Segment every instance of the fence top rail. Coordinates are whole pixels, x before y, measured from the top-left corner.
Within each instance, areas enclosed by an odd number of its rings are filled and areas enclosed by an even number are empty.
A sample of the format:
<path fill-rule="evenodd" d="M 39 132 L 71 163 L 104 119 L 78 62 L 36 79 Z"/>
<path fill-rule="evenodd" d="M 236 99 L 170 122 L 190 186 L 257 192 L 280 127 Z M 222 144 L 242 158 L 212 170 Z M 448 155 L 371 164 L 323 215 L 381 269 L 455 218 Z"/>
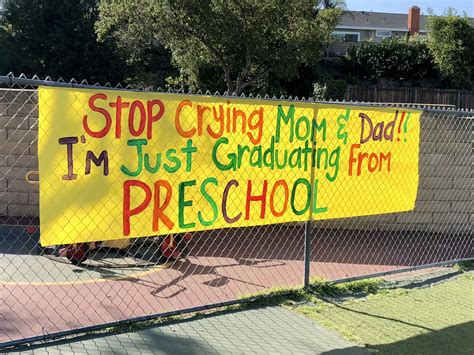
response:
<path fill-rule="evenodd" d="M 365 84 L 357 85 L 348 84 L 348 89 L 355 90 L 370 90 L 374 89 L 379 90 L 398 91 L 409 90 L 426 91 L 430 92 L 451 93 L 461 93 L 474 94 L 474 91 L 466 89 L 453 89 L 443 88 L 423 87 L 419 87 L 397 86 L 389 86 L 369 85 Z"/>
<path fill-rule="evenodd" d="M 29 78 L 22 74 L 18 77 L 13 76 L 11 73 L 5 76 L 0 76 L 0 84 L 14 85 L 36 87 L 41 86 L 60 87 L 84 89 L 92 89 L 123 90 L 137 92 L 155 92 L 165 94 L 183 94 L 195 96 L 213 96 L 244 99 L 260 99 L 272 101 L 285 101 L 318 103 L 322 104 L 335 105 L 364 106 L 373 107 L 406 108 L 419 110 L 428 113 L 448 114 L 460 116 L 469 115 L 464 117 L 474 119 L 470 115 L 474 114 L 474 110 L 466 109 L 457 109 L 451 106 L 434 104 L 396 103 L 386 103 L 374 102 L 335 100 L 316 100 L 312 98 L 302 98 L 283 95 L 279 97 L 266 95 L 262 96 L 258 94 L 254 95 L 251 93 L 247 95 L 244 94 L 238 95 L 234 93 L 229 95 L 227 91 L 221 94 L 217 90 L 214 94 L 209 91 L 203 92 L 202 90 L 186 92 L 183 87 L 176 90 L 171 89 L 165 90 L 160 87 L 156 88 L 135 86 L 130 85 L 124 86 L 120 84 L 113 86 L 109 83 L 102 85 L 98 83 L 90 84 L 85 80 L 78 82 L 74 78 L 67 82 L 60 78 L 57 80 L 53 80 L 49 77 L 42 79 L 36 76 Z"/>

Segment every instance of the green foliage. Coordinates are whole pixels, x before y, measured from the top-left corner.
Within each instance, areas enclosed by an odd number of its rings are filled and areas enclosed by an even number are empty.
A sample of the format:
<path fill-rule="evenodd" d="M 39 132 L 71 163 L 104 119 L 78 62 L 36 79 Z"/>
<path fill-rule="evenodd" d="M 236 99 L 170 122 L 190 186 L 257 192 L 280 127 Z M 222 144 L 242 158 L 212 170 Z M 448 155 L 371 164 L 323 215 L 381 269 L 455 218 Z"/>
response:
<path fill-rule="evenodd" d="M 0 49 L 1 47 L 0 56 L 0 74 L 2 75 L 7 73 L 11 71 L 16 71 L 17 65 L 20 59 L 19 53 L 16 53 L 13 46 L 12 41 L 9 40 L 9 36 L 7 32 L 7 28 L 3 28 L 3 30 L 1 25 L 0 28 Z"/>
<path fill-rule="evenodd" d="M 241 93 L 245 90 L 264 87 L 266 82 L 276 82 L 280 80 L 290 80 L 296 76 L 301 65 L 317 62 L 320 56 L 320 50 L 332 31 L 337 22 L 340 12 L 337 8 L 322 8 L 315 11 L 314 1 L 306 0 L 213 0 L 145 0 L 138 3 L 124 0 L 102 0 L 100 6 L 100 19 L 96 26 L 100 38 L 116 37 L 117 41 L 130 40 L 151 42 L 158 40 L 171 50 L 174 62 L 182 71 L 189 84 L 198 86 L 202 89 L 217 89 L 225 87 L 231 92 Z"/>
<path fill-rule="evenodd" d="M 470 89 L 474 87 L 474 29 L 471 20 L 465 16 L 459 16 L 454 10 L 450 9 L 442 16 L 430 16 L 427 23 L 429 34 L 427 40 L 420 37 L 408 38 L 397 38 L 386 39 L 380 44 L 369 42 L 365 42 L 358 46 L 353 46 L 349 49 L 345 59 L 345 69 L 347 73 L 353 74 L 360 79 L 372 80 L 376 81 L 382 78 L 390 78 L 404 82 L 431 79 L 435 79 L 439 82 L 443 80 L 445 85 Z"/>
<path fill-rule="evenodd" d="M 456 266 L 457 269 L 462 272 L 473 271 L 474 269 L 474 261 L 462 261 L 464 262 L 459 262 Z"/>
<path fill-rule="evenodd" d="M 374 294 L 378 292 L 384 282 L 382 279 L 365 279 L 367 280 L 362 280 L 349 282 L 336 285 L 339 289 L 342 294 L 348 294 L 361 293 Z"/>
<path fill-rule="evenodd" d="M 269 76 L 256 82 L 251 88 L 253 93 L 260 93 L 270 95 L 279 96 L 283 95 L 287 96 L 310 97 L 313 89 L 313 83 L 318 80 L 319 76 L 318 70 L 319 66 L 318 62 L 310 64 L 304 64 L 300 65 L 295 76 L 288 79 L 285 79 L 273 76 Z"/>
<path fill-rule="evenodd" d="M 113 43 L 116 47 L 119 54 L 126 62 L 129 72 L 129 80 L 138 85 L 145 86 L 164 86 L 168 84 L 168 80 L 172 77 L 177 77 L 179 72 L 171 61 L 171 52 L 152 36 L 148 35 L 144 36 L 136 36 L 133 24 L 129 23 L 126 18 L 122 18 L 118 23 L 111 27 L 107 33 L 102 33 L 98 42 L 105 43 Z M 173 84 L 178 81 L 174 80 Z M 129 5 L 135 6 L 133 3 Z M 98 23 L 94 25 L 97 27 Z M 142 29 L 138 23 L 139 28 Z"/>
<path fill-rule="evenodd" d="M 346 296 L 360 293 L 373 294 L 378 292 L 384 281 L 381 279 L 376 278 L 372 279 L 360 280 L 350 282 L 340 283 L 336 283 L 320 278 L 316 278 L 311 280 L 310 286 L 308 290 L 310 293 L 326 297 Z"/>
<path fill-rule="evenodd" d="M 325 8 L 336 8 L 345 9 L 347 8 L 346 1 L 344 0 L 323 0 L 322 2 L 322 6 Z"/>
<path fill-rule="evenodd" d="M 251 294 L 243 295 L 239 298 L 244 302 L 238 306 L 241 308 L 250 307 L 270 305 L 283 304 L 289 300 L 294 301 L 309 300 L 307 292 L 303 289 L 299 287 L 289 287 L 285 288 L 281 288 L 274 288 L 264 291 Z"/>
<path fill-rule="evenodd" d="M 168 77 L 177 75 L 178 71 L 171 63 L 171 53 L 158 42 L 134 42 L 124 45 L 126 43 L 116 41 L 115 38 L 109 38 L 105 41 L 110 41 L 116 45 L 119 54 L 125 61 L 127 65 L 129 77 L 126 81 L 133 81 L 134 84 L 144 86 L 165 86 Z"/>
<path fill-rule="evenodd" d="M 2 21 L 3 30 L 0 37 L 2 48 L 0 55 L 0 72 L 4 73 L 12 71 L 18 74 L 22 72 L 29 75 L 37 74 L 41 76 L 49 75 L 54 78 L 62 76 L 66 78 L 86 78 L 90 80 L 119 80 L 123 69 L 122 62 L 118 59 L 113 46 L 108 42 L 97 44 L 94 24 L 98 17 L 97 0 L 9 0 L 6 4 L 6 12 Z"/>
<path fill-rule="evenodd" d="M 311 279 L 309 287 L 305 289 L 298 287 L 276 288 L 252 294 L 242 296 L 241 299 L 246 300 L 245 306 L 250 306 L 274 304 L 284 304 L 287 300 L 296 301 L 306 301 L 317 302 L 318 298 L 323 297 L 344 297 L 362 294 L 375 294 L 380 291 L 384 291 L 383 287 L 385 283 L 384 280 L 377 278 L 341 283 L 337 283 L 317 277 Z"/>
<path fill-rule="evenodd" d="M 436 66 L 444 78 L 452 82 L 453 85 L 459 88 L 466 88 L 470 89 L 474 88 L 474 27 L 471 21 L 466 15 L 460 16 L 452 9 L 448 9 L 444 16 L 429 16 L 427 24 L 429 31 L 429 37 L 428 44 L 434 59 Z"/>
<path fill-rule="evenodd" d="M 424 39 L 418 37 L 410 38 L 393 37 L 389 39 L 384 39 L 380 44 L 372 42 L 364 42 L 357 46 L 350 47 L 345 58 L 345 65 L 347 72 L 351 73 L 361 79 L 377 80 L 381 78 L 393 78 L 399 81 L 407 81 L 435 77 L 433 58 L 429 50 L 427 43 Z"/>
<path fill-rule="evenodd" d="M 313 97 L 315 100 L 322 101 L 327 99 L 326 94 L 326 85 L 319 82 L 315 82 L 313 86 Z"/>
<path fill-rule="evenodd" d="M 346 90 L 348 85 L 347 81 L 343 80 L 329 80 L 323 83 L 316 82 L 313 87 L 313 97 L 317 100 L 343 100 L 345 96 Z"/>

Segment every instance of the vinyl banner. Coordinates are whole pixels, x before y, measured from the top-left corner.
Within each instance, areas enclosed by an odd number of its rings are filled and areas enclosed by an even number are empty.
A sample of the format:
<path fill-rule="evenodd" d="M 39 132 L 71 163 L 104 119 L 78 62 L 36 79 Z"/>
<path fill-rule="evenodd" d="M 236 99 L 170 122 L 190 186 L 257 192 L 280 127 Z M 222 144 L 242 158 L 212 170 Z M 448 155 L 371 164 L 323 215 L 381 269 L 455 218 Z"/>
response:
<path fill-rule="evenodd" d="M 406 109 L 336 105 L 314 103 L 111 90 L 39 87 L 39 137 L 40 217 L 41 242 L 43 246 L 159 235 L 222 228 L 254 226 L 290 222 L 360 216 L 412 210 L 415 203 L 418 184 L 419 124 L 420 112 Z"/>

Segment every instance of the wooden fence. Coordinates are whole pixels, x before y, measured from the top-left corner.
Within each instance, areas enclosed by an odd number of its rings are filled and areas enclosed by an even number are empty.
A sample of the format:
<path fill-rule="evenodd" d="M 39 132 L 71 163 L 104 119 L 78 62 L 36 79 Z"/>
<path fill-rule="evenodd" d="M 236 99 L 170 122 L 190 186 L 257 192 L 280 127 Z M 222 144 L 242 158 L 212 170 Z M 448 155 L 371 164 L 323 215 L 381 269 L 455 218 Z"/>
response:
<path fill-rule="evenodd" d="M 419 103 L 437 105 L 449 105 L 458 108 L 463 108 L 474 109 L 474 91 L 466 90 L 441 89 L 425 88 L 391 87 L 359 86 L 349 86 L 346 91 L 345 100 L 350 101 L 379 102 L 402 103 Z"/>

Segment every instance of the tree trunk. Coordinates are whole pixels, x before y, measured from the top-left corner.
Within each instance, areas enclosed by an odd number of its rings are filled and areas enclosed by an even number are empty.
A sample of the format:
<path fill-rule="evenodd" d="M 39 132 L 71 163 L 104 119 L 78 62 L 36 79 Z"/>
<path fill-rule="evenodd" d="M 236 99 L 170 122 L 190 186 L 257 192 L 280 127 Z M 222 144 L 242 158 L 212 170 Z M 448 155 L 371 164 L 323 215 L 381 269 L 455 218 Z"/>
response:
<path fill-rule="evenodd" d="M 230 70 L 227 68 L 223 68 L 224 72 L 224 76 L 227 86 L 228 95 L 232 95 L 233 94 L 235 90 L 235 86 L 234 82 L 231 77 Z"/>

